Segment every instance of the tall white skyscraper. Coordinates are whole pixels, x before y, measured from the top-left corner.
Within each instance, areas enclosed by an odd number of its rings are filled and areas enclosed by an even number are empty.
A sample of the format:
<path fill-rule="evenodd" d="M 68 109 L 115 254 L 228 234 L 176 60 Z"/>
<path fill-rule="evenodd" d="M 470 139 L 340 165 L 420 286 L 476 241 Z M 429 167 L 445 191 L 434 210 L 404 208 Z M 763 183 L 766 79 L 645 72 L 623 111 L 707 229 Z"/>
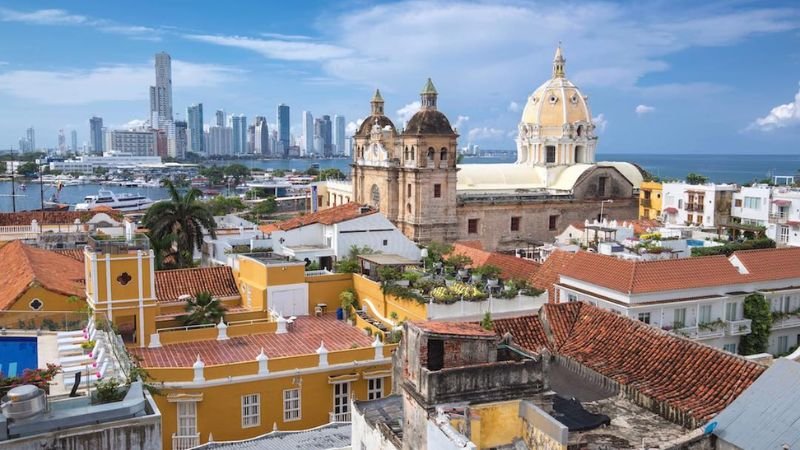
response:
<path fill-rule="evenodd" d="M 245 116 L 240 114 L 241 115 L 233 115 L 229 116 L 230 126 L 232 129 L 231 136 L 232 140 L 231 149 L 234 155 L 239 155 L 245 153 L 247 148 L 247 121 Z"/>
<path fill-rule="evenodd" d="M 171 59 L 170 55 L 164 52 L 155 54 L 155 66 L 156 84 L 150 88 L 151 118 L 151 127 L 163 130 L 168 129 L 168 122 L 173 121 L 172 100 Z"/>
<path fill-rule="evenodd" d="M 26 134 L 28 151 L 36 151 L 35 132 L 33 126 L 31 126 L 26 130 Z"/>
<path fill-rule="evenodd" d="M 257 116 L 255 119 L 254 139 L 253 146 L 255 154 L 266 155 L 270 154 L 269 146 L 270 140 L 268 125 L 266 118 L 262 116 Z"/>
<path fill-rule="evenodd" d="M 314 153 L 314 122 L 313 117 L 310 111 L 303 111 L 302 122 L 303 144 L 301 148 L 301 156 L 307 156 Z"/>
<path fill-rule="evenodd" d="M 334 154 L 340 154 L 342 155 L 346 153 L 345 148 L 345 117 L 341 115 L 335 115 L 333 125 L 333 136 Z"/>
<path fill-rule="evenodd" d="M 58 152 L 62 154 L 66 152 L 67 148 L 66 143 L 66 137 L 63 129 L 59 129 L 58 138 Z"/>
<path fill-rule="evenodd" d="M 70 150 L 75 153 L 78 153 L 78 144 L 77 131 L 75 130 L 71 130 L 71 143 Z"/>

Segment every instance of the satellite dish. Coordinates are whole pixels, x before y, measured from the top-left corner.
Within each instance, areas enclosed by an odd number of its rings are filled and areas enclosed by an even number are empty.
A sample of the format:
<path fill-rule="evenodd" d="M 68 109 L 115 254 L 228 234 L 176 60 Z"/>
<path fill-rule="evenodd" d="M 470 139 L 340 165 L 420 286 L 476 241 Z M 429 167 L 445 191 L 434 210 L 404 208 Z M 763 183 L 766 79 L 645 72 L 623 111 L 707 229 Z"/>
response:
<path fill-rule="evenodd" d="M 704 434 L 708 435 L 712 434 L 715 429 L 717 428 L 718 424 L 719 423 L 715 421 L 710 423 L 704 428 Z"/>

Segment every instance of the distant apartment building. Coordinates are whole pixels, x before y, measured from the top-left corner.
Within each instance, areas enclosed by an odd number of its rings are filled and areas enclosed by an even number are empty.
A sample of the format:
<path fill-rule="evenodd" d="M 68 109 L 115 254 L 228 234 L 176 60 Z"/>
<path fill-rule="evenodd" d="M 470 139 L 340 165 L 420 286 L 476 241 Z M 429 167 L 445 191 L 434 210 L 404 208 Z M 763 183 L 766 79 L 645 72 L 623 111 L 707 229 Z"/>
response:
<path fill-rule="evenodd" d="M 112 130 L 110 133 L 111 150 L 135 156 L 154 156 L 158 155 L 157 147 L 158 143 L 158 131 L 154 130 Z"/>
<path fill-rule="evenodd" d="M 155 55 L 155 75 L 156 85 L 150 87 L 150 95 L 151 127 L 166 131 L 173 119 L 172 102 L 171 58 L 169 54 L 162 52 Z"/>
<path fill-rule="evenodd" d="M 180 159 L 184 158 L 188 149 L 188 123 L 185 121 L 174 121 L 175 137 L 174 154 L 168 155 L 171 157 Z"/>
<path fill-rule="evenodd" d="M 71 130 L 71 143 L 70 150 L 75 153 L 78 153 L 78 142 L 77 131 L 75 130 Z"/>
<path fill-rule="evenodd" d="M 734 194 L 731 212 L 733 220 L 744 225 L 765 227 L 767 237 L 774 239 L 779 246 L 800 246 L 800 189 L 783 186 L 773 187 L 762 184 L 758 184 L 747 187 L 742 187 L 740 191 Z"/>
<path fill-rule="evenodd" d="M 198 103 L 187 108 L 188 127 L 187 138 L 187 149 L 193 153 L 201 155 L 205 154 L 204 135 L 203 103 Z"/>
<path fill-rule="evenodd" d="M 301 156 L 306 156 L 314 153 L 314 120 L 310 111 L 303 111 L 302 129 L 303 137 L 303 141 L 301 147 Z"/>
<path fill-rule="evenodd" d="M 269 127 L 266 118 L 262 116 L 256 116 L 254 125 L 253 148 L 253 153 L 260 155 L 270 155 L 270 142 Z"/>
<path fill-rule="evenodd" d="M 226 116 L 224 110 L 217 110 L 215 114 L 216 124 L 216 126 L 221 127 L 225 127 L 226 125 Z"/>
<path fill-rule="evenodd" d="M 207 153 L 209 156 L 222 155 L 231 155 L 232 132 L 232 128 L 228 127 L 212 126 L 208 130 Z"/>
<path fill-rule="evenodd" d="M 323 146 L 321 150 L 322 156 L 329 157 L 333 155 L 332 123 L 329 115 L 323 115 L 321 121 L 320 136 L 322 140 Z"/>
<path fill-rule="evenodd" d="M 338 114 L 334 116 L 333 123 L 333 149 L 334 153 L 338 155 L 342 155 L 346 154 L 345 143 L 345 117 Z"/>
<path fill-rule="evenodd" d="M 773 320 L 768 349 L 770 353 L 780 355 L 800 345 L 800 267 L 800 248 L 787 248 L 743 251 L 736 252 L 728 258 L 723 256 L 701 257 L 647 261 L 631 261 L 585 252 L 577 252 L 561 271 L 559 280 L 555 285 L 557 303 L 582 301 L 733 353 L 738 353 L 740 337 L 751 333 L 751 320 L 744 316 L 744 300 L 749 294 L 756 293 L 763 295 L 771 305 Z"/>
<path fill-rule="evenodd" d="M 100 117 L 93 116 L 95 117 L 90 118 L 90 144 L 92 153 L 97 154 L 102 154 L 105 149 L 104 143 L 103 130 L 103 119 Z"/>
<path fill-rule="evenodd" d="M 240 114 L 238 115 L 231 115 L 229 118 L 229 125 L 231 129 L 231 150 L 234 155 L 239 155 L 245 153 L 247 148 L 247 124 L 246 117 Z"/>
<path fill-rule="evenodd" d="M 639 219 L 648 220 L 656 220 L 661 218 L 662 210 L 662 183 L 651 181 L 645 181 L 641 183 L 639 193 Z"/>
<path fill-rule="evenodd" d="M 670 182 L 662 184 L 662 219 L 666 224 L 689 225 L 695 225 L 706 228 L 712 228 L 727 224 L 730 220 L 731 206 L 733 195 L 738 189 L 738 185 L 728 184 L 703 184 L 695 185 L 682 182 Z"/>
<path fill-rule="evenodd" d="M 287 156 L 289 147 L 291 145 L 290 128 L 290 106 L 281 103 L 277 108 L 277 114 L 278 142 L 279 147 L 278 156 Z"/>

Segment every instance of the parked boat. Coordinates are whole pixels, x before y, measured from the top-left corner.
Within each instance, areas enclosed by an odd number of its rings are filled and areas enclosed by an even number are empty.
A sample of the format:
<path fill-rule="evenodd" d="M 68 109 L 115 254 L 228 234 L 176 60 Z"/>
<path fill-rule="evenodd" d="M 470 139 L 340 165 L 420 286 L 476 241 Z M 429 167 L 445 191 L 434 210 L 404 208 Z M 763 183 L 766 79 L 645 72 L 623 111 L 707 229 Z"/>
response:
<path fill-rule="evenodd" d="M 115 210 L 122 211 L 137 211 L 149 208 L 155 202 L 148 197 L 138 194 L 122 194 L 116 195 L 110 190 L 101 189 L 97 195 L 86 196 L 83 203 L 80 203 L 75 206 L 75 210 L 80 211 L 86 211 L 91 210 L 97 207 L 109 207 Z"/>

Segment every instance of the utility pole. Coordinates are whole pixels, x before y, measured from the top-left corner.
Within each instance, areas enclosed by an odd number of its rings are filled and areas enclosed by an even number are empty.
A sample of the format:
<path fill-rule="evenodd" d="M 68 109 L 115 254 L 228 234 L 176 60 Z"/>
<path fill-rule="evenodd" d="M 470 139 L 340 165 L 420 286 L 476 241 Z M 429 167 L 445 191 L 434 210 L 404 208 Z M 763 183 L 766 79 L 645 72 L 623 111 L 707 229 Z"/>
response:
<path fill-rule="evenodd" d="M 39 174 L 40 190 L 41 218 L 41 222 L 42 226 L 45 222 L 45 213 L 44 202 L 43 175 L 43 171 L 42 166 L 37 163 Z"/>
<path fill-rule="evenodd" d="M 11 186 L 12 188 L 12 212 L 16 212 L 16 207 L 15 180 L 15 176 L 16 164 L 15 166 L 13 147 L 11 149 L 11 159 L 10 163 L 12 164 L 11 180 L 12 184 Z"/>

